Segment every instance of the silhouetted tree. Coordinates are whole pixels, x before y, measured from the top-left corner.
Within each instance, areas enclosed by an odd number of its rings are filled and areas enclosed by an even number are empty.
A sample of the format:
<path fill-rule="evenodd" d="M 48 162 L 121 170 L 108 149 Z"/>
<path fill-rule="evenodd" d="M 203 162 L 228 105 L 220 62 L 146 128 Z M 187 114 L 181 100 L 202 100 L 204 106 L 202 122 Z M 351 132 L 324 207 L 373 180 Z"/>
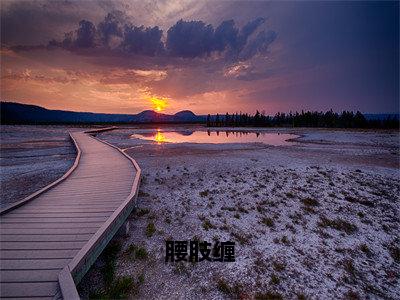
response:
<path fill-rule="evenodd" d="M 258 109 L 254 115 L 250 115 L 246 113 L 235 114 L 229 115 L 229 113 L 222 117 L 217 114 L 214 119 L 214 116 L 207 115 L 207 126 L 243 126 L 270 127 L 275 126 L 298 127 L 315 127 L 338 128 L 399 128 L 399 116 L 389 116 L 384 119 L 367 120 L 361 112 L 357 111 L 355 114 L 351 111 L 344 111 L 340 114 L 336 113 L 331 110 L 325 112 L 312 111 L 290 112 L 287 114 L 279 112 L 272 117 L 266 116 L 264 112 L 260 113 Z"/>
<path fill-rule="evenodd" d="M 211 125 L 211 117 L 209 113 L 207 116 L 207 122 L 206 120 L 207 124 L 207 127 L 210 127 Z"/>

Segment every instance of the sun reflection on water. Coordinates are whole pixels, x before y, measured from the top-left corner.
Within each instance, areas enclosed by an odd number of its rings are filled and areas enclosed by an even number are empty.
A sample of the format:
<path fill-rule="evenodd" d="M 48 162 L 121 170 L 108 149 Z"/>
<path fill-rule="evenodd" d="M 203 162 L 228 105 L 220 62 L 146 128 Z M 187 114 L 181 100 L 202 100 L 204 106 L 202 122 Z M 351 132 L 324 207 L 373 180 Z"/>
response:
<path fill-rule="evenodd" d="M 155 142 L 157 142 L 157 144 L 161 144 L 162 143 L 167 142 L 167 140 L 165 136 L 161 131 L 157 130 L 156 134 L 155 134 L 153 139 L 154 139 Z"/>
<path fill-rule="evenodd" d="M 211 143 L 215 144 L 226 143 L 255 143 L 253 142 L 263 143 L 276 146 L 285 145 L 289 145 L 293 143 L 292 139 L 297 138 L 297 135 L 281 133 L 263 132 L 220 131 L 193 131 L 189 130 L 183 131 L 164 131 L 159 128 L 152 132 L 149 132 L 133 134 L 129 137 L 152 141 L 159 145 L 166 143 Z"/>

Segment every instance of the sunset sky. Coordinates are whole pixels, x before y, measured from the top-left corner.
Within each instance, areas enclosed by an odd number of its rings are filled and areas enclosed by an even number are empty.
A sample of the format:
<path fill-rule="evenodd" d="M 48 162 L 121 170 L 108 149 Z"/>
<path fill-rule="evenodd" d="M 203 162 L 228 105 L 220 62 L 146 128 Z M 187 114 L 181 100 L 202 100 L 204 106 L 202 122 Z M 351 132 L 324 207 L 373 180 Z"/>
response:
<path fill-rule="evenodd" d="M 399 112 L 399 2 L 329 2 L 203 1 L 13 1 L 1 1 L 1 100 L 40 105 L 50 109 L 115 113 L 136 113 L 148 109 L 171 113 L 188 109 L 198 114 L 234 112 L 242 111 L 252 113 L 257 109 L 272 115 L 278 111 L 315 110 L 359 110 L 365 113 L 388 113 Z"/>

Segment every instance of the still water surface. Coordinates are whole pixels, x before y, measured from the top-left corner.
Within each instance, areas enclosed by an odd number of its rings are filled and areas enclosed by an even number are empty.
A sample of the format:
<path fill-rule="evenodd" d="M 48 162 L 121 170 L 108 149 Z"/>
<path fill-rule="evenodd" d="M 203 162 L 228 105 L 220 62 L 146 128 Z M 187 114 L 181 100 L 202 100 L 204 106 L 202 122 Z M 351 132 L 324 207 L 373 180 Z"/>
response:
<path fill-rule="evenodd" d="M 289 134 L 255 132 L 222 131 L 162 131 L 158 130 L 153 132 L 132 134 L 129 138 L 135 138 L 153 141 L 159 144 L 164 143 L 211 143 L 215 144 L 230 143 L 248 143 L 259 142 L 276 146 L 287 145 L 291 145 L 294 143 L 288 140 L 298 137 L 297 135 Z"/>

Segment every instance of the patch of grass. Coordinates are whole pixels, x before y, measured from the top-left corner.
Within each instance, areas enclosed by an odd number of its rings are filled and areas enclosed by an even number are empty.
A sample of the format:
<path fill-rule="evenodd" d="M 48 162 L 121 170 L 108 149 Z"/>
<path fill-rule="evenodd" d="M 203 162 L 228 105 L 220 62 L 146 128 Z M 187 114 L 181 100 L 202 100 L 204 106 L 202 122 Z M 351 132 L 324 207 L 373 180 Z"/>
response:
<path fill-rule="evenodd" d="M 290 242 L 287 237 L 288 236 L 284 236 L 281 238 L 281 242 L 286 245 L 289 245 L 290 243 Z"/>
<path fill-rule="evenodd" d="M 236 208 L 234 207 L 228 207 L 224 206 L 220 208 L 222 209 L 221 210 L 236 211 Z"/>
<path fill-rule="evenodd" d="M 153 222 L 150 222 L 146 227 L 145 233 L 147 237 L 152 237 L 156 231 L 156 230 L 155 226 Z"/>
<path fill-rule="evenodd" d="M 343 262 L 343 267 L 346 272 L 353 277 L 355 277 L 356 273 L 356 270 L 354 266 L 353 260 L 349 259 L 345 259 Z"/>
<path fill-rule="evenodd" d="M 400 263 L 400 248 L 397 246 L 393 244 L 389 246 L 388 249 L 391 256 L 396 263 Z"/>
<path fill-rule="evenodd" d="M 145 277 L 143 273 L 139 275 L 138 278 L 138 283 L 140 284 L 144 283 L 145 279 Z"/>
<path fill-rule="evenodd" d="M 149 197 L 150 195 L 150 194 L 145 192 L 141 190 L 139 190 L 138 195 L 140 197 Z"/>
<path fill-rule="evenodd" d="M 199 195 L 202 197 L 207 197 L 209 194 L 209 190 L 208 189 L 200 192 L 199 191 Z"/>
<path fill-rule="evenodd" d="M 373 207 L 375 206 L 374 202 L 367 200 L 363 199 L 359 199 L 349 196 L 345 196 L 345 200 L 351 203 L 356 203 L 369 207 Z"/>
<path fill-rule="evenodd" d="M 214 229 L 217 228 L 213 225 L 209 219 L 204 219 L 203 223 L 202 224 L 203 228 L 207 231 L 210 229 Z"/>
<path fill-rule="evenodd" d="M 182 262 L 179 262 L 175 264 L 174 273 L 179 274 L 184 274 L 188 275 L 190 274 L 190 270 L 188 268 L 186 263 Z"/>
<path fill-rule="evenodd" d="M 319 204 L 318 200 L 311 198 L 307 197 L 309 198 L 305 198 L 300 201 L 307 207 L 315 207 L 319 206 Z"/>
<path fill-rule="evenodd" d="M 276 292 L 267 292 L 263 293 L 256 293 L 255 298 L 255 300 L 283 300 L 283 296 L 280 294 Z"/>
<path fill-rule="evenodd" d="M 217 281 L 217 286 L 218 290 L 226 294 L 230 294 L 231 290 L 230 286 L 229 285 L 226 281 L 225 279 L 221 278 L 220 277 Z"/>
<path fill-rule="evenodd" d="M 225 224 L 223 225 L 222 225 L 218 228 L 224 231 L 229 231 L 229 227 Z"/>
<path fill-rule="evenodd" d="M 302 293 L 297 293 L 297 299 L 300 300 L 305 300 L 308 298 Z"/>
<path fill-rule="evenodd" d="M 115 274 L 115 268 L 117 256 L 121 249 L 121 244 L 118 242 L 112 242 L 107 246 L 103 252 L 102 256 L 105 263 L 104 267 L 102 269 L 103 278 L 106 286 L 110 285 L 113 282 Z"/>
<path fill-rule="evenodd" d="M 139 259 L 141 260 L 149 258 L 148 257 L 148 253 L 145 247 L 139 246 L 132 244 L 124 251 L 124 255 L 125 255 L 132 260 Z"/>
<path fill-rule="evenodd" d="M 284 271 L 286 267 L 286 264 L 282 262 L 277 261 L 273 261 L 273 264 L 272 262 L 274 270 L 278 272 Z"/>
<path fill-rule="evenodd" d="M 360 245 L 359 248 L 360 250 L 368 256 L 370 256 L 368 257 L 372 256 L 372 253 L 367 244 L 364 243 Z"/>
<path fill-rule="evenodd" d="M 126 276 L 115 278 L 115 268 L 117 256 L 121 249 L 121 244 L 118 242 L 111 242 L 106 248 L 103 252 L 102 257 L 105 263 L 101 271 L 103 278 L 105 286 L 105 291 L 100 293 L 92 294 L 89 296 L 98 299 L 124 299 L 128 298 L 130 294 L 134 294 L 138 292 L 140 282 L 136 284 L 131 277 Z"/>
<path fill-rule="evenodd" d="M 139 217 L 141 217 L 149 213 L 151 211 L 147 208 L 141 208 L 143 209 L 138 209 L 136 212 L 136 216 Z"/>
<path fill-rule="evenodd" d="M 318 221 L 318 226 L 325 228 L 328 227 L 332 228 L 336 230 L 346 232 L 347 234 L 351 234 L 355 233 L 358 229 L 357 226 L 345 220 L 338 218 L 332 220 L 325 217 L 326 216 L 322 216 L 321 215 L 319 223 Z"/>
<path fill-rule="evenodd" d="M 235 232 L 231 232 L 231 234 L 239 243 L 243 245 L 250 244 L 251 240 L 251 236 L 250 235 L 246 235 L 242 233 L 242 234 Z"/>
<path fill-rule="evenodd" d="M 223 278 L 219 278 L 217 281 L 217 289 L 223 293 L 235 299 L 240 299 L 243 292 L 242 291 L 242 287 L 240 284 L 236 283 L 233 285 L 232 286 L 228 284 L 228 282 Z"/>
<path fill-rule="evenodd" d="M 265 225 L 269 227 L 273 227 L 274 226 L 274 222 L 272 218 L 267 217 L 263 217 L 265 218 L 262 218 L 261 222 Z"/>
<path fill-rule="evenodd" d="M 248 209 L 247 211 L 243 206 L 239 205 L 241 206 L 238 206 L 238 211 L 241 213 L 248 213 Z"/>
<path fill-rule="evenodd" d="M 123 277 L 117 278 L 110 287 L 109 292 L 108 290 L 107 296 L 111 299 L 124 299 L 128 298 L 129 294 L 133 289 L 135 285 L 133 280 L 131 277 L 125 276 Z"/>
<path fill-rule="evenodd" d="M 295 197 L 293 193 L 291 192 L 287 192 L 286 195 L 286 197 L 290 198 L 294 198 Z"/>
<path fill-rule="evenodd" d="M 357 300 L 361 299 L 359 295 L 356 291 L 349 290 L 345 295 L 345 299 L 352 300 Z"/>
<path fill-rule="evenodd" d="M 271 277 L 270 283 L 274 285 L 278 285 L 280 282 L 279 276 L 278 278 L 274 273 Z"/>

